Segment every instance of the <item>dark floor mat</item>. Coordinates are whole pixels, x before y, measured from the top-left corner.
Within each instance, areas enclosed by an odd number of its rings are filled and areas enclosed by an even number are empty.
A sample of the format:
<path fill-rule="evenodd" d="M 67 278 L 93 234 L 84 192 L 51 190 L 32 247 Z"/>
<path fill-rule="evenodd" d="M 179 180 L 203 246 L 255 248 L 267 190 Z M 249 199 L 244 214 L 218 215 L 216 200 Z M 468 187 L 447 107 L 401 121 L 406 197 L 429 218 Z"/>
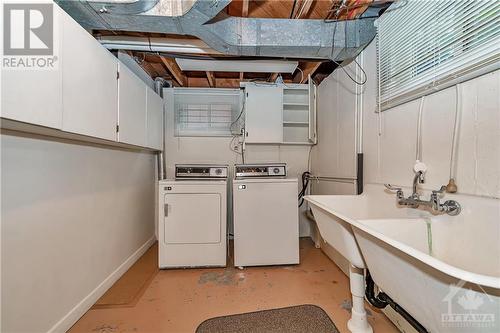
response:
<path fill-rule="evenodd" d="M 196 330 L 196 333 L 232 333 L 236 332 L 241 333 L 283 332 L 292 333 L 340 333 L 325 311 L 320 307 L 313 305 L 300 305 L 285 308 L 266 310 L 248 313 L 218 317 L 206 320 L 200 324 Z"/>

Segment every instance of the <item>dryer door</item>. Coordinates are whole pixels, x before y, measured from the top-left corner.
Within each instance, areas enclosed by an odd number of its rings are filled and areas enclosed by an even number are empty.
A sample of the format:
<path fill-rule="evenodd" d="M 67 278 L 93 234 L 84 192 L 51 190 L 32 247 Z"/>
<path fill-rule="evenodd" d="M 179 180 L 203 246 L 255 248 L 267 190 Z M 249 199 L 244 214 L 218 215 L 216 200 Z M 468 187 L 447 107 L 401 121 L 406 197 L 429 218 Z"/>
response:
<path fill-rule="evenodd" d="M 173 193 L 165 195 L 164 208 L 165 212 L 164 219 L 164 241 L 168 244 L 194 244 L 221 243 L 221 196 L 217 193 Z"/>

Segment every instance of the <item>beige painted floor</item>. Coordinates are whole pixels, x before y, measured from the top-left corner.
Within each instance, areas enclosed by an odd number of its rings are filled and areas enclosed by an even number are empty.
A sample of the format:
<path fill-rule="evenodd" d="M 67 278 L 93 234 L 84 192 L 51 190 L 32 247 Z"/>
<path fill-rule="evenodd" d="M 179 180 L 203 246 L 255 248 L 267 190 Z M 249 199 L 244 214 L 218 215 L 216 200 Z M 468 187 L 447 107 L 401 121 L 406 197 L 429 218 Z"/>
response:
<path fill-rule="evenodd" d="M 195 269 L 163 270 L 158 272 L 135 304 L 128 307 L 104 308 L 91 309 L 71 328 L 70 332 L 96 332 L 100 333 L 117 332 L 194 332 L 197 326 L 204 320 L 212 317 L 301 304 L 314 304 L 320 306 L 327 312 L 341 332 L 348 332 L 346 326 L 349 315 L 349 292 L 348 279 L 327 256 L 314 246 L 310 238 L 303 238 L 301 242 L 300 258 L 302 264 L 293 266 L 258 267 L 240 270 L 232 267 L 224 269 Z M 369 307 L 369 321 L 376 333 L 385 333 L 398 332 L 394 325 L 379 311 Z"/>

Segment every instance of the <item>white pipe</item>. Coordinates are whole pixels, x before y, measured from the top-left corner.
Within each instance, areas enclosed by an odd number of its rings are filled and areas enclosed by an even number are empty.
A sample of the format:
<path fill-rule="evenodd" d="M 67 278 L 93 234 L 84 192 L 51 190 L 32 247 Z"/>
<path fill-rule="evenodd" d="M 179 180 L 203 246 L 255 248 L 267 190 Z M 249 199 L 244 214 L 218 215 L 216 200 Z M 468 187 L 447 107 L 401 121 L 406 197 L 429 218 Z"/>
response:
<path fill-rule="evenodd" d="M 422 122 L 425 99 L 425 96 L 422 96 L 420 100 L 419 110 L 418 117 L 417 130 L 416 157 L 416 161 L 421 161 L 422 159 Z"/>
<path fill-rule="evenodd" d="M 221 53 L 211 48 L 200 39 L 184 38 L 176 38 L 162 37 L 164 38 L 146 37 L 120 36 L 104 36 L 96 38 L 102 45 L 108 49 L 115 49 L 152 52 L 169 52 L 182 53 L 205 54 L 219 54 Z"/>
<path fill-rule="evenodd" d="M 457 83 L 456 88 L 456 110 L 455 114 L 454 127 L 452 139 L 452 145 L 450 165 L 450 179 L 456 179 L 457 154 L 459 133 L 460 129 L 461 121 L 462 107 L 463 109 L 462 102 L 462 85 Z"/>
<path fill-rule="evenodd" d="M 365 283 L 365 279 L 363 274 L 363 270 L 350 264 L 349 278 L 350 276 L 350 285 L 352 297 L 352 302 L 351 317 L 349 320 L 347 325 L 350 332 L 355 333 L 372 333 L 373 331 L 367 320 L 367 314 L 364 305 Z"/>

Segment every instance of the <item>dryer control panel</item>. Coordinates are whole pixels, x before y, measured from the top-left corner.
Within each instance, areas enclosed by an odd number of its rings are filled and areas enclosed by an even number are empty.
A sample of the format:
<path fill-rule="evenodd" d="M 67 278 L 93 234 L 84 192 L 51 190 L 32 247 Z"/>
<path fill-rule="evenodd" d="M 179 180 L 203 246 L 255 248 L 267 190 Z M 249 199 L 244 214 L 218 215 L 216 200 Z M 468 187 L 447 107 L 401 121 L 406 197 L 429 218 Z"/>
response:
<path fill-rule="evenodd" d="M 235 176 L 237 179 L 248 178 L 264 178 L 273 177 L 284 178 L 287 176 L 286 167 L 285 163 L 268 163 L 264 164 L 239 164 L 235 165 Z"/>
<path fill-rule="evenodd" d="M 182 179 L 226 179 L 228 176 L 228 165 L 202 165 L 184 164 L 180 164 L 175 166 L 175 177 L 177 180 Z"/>

